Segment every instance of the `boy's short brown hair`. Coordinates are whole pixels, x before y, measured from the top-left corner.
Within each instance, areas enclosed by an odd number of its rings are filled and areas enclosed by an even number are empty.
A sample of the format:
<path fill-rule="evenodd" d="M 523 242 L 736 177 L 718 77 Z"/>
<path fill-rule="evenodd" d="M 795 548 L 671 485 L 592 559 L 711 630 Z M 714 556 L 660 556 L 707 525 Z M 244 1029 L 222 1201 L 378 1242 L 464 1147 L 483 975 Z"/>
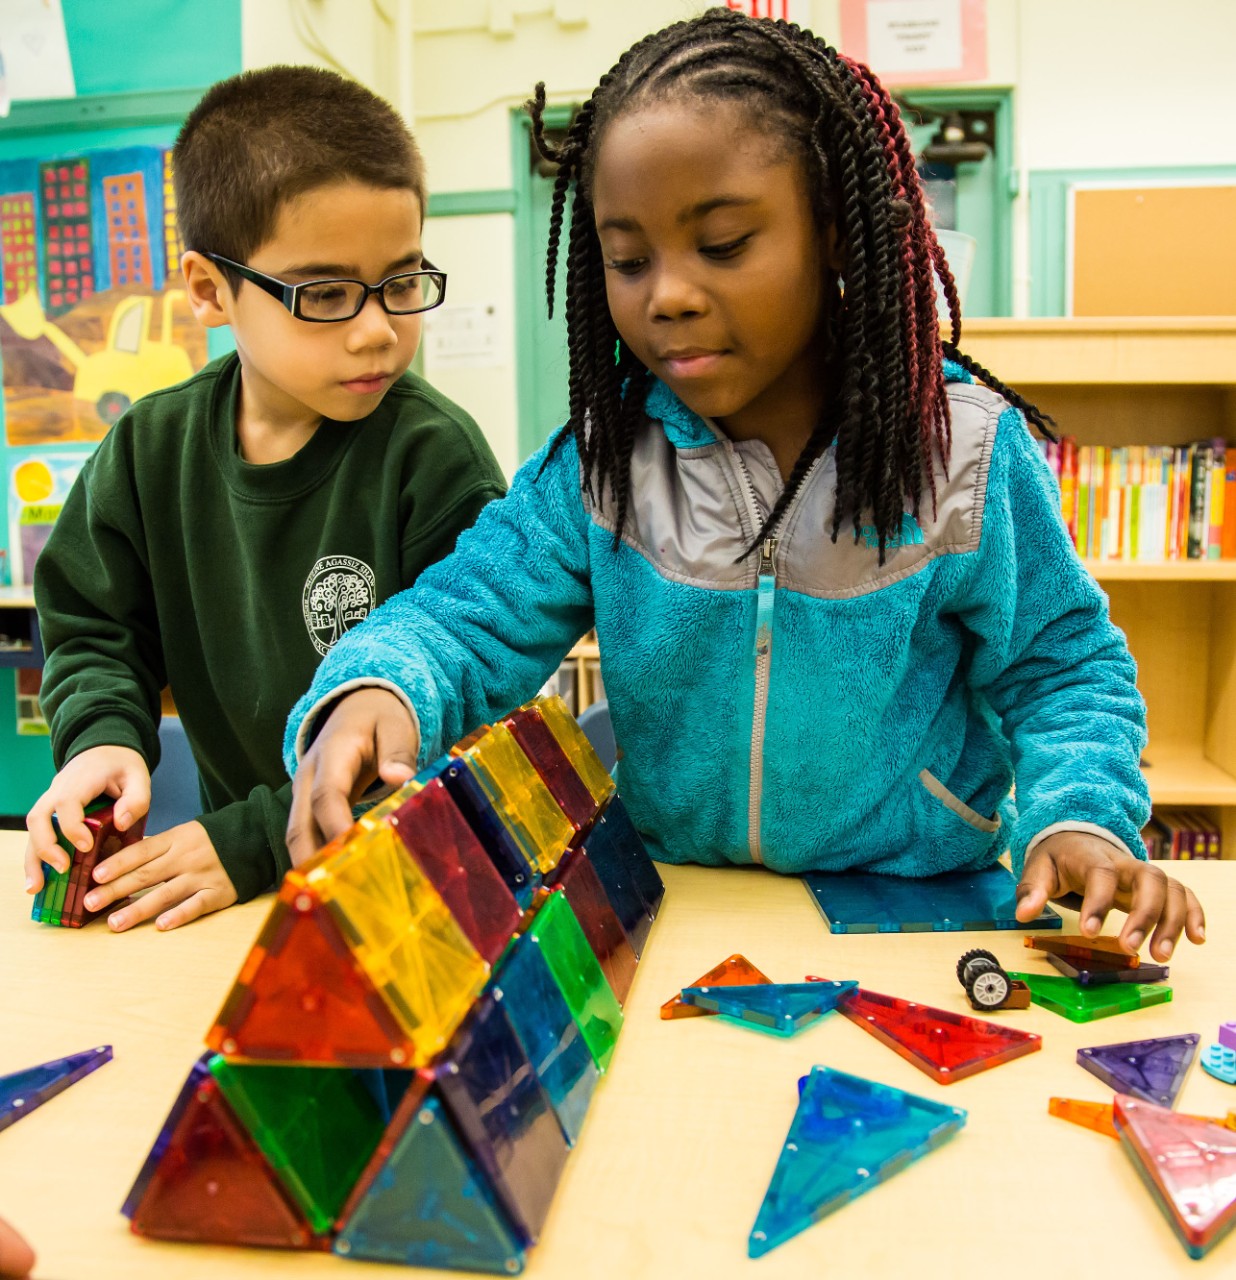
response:
<path fill-rule="evenodd" d="M 281 65 L 245 72 L 211 86 L 183 123 L 172 153 L 178 223 L 185 249 L 212 252 L 242 263 L 272 235 L 282 204 L 318 186 L 348 179 L 378 188 L 411 190 L 418 197 L 423 218 L 426 202 L 423 161 L 413 137 L 393 107 L 368 89 L 331 71 L 305 66 Z"/>

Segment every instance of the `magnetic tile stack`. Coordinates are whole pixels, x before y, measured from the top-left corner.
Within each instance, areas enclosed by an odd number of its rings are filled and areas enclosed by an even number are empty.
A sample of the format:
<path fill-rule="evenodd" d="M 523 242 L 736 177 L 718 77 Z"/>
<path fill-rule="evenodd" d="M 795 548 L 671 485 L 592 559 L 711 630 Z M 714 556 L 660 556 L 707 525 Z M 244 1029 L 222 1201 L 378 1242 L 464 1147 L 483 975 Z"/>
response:
<path fill-rule="evenodd" d="M 333 1250 L 339 1255 L 405 1264 L 518 1273 L 537 1238 L 598 1079 L 612 1059 L 626 997 L 664 888 L 604 768 L 560 698 L 538 700 L 467 738 L 284 881 L 272 912 L 206 1040 L 211 1050 L 195 1064 L 123 1207 L 135 1232 L 164 1239 Z"/>
<path fill-rule="evenodd" d="M 77 849 L 61 833 L 58 822 L 53 818 L 57 841 L 70 858 L 70 865 L 65 872 L 58 872 L 48 864 L 43 864 L 44 885 L 33 899 L 31 917 L 34 921 L 59 927 L 79 928 L 97 918 L 103 912 L 86 910 L 84 899 L 93 884 L 94 867 L 123 847 L 142 839 L 145 826 L 145 816 L 123 833 L 115 828 L 112 799 L 101 797 L 85 807 L 84 821 L 93 838 L 92 846 L 84 852 Z"/>
<path fill-rule="evenodd" d="M 1125 952 L 1114 936 L 1059 935 L 1054 937 L 1025 936 L 1024 946 L 1041 952 L 1058 974 L 1008 972 L 1008 977 L 1027 983 L 1033 1002 L 1076 1023 L 1092 1021 L 1171 1001 L 1173 989 L 1165 984 L 1169 974 L 1169 966 L 1141 961 L 1137 955 Z"/>

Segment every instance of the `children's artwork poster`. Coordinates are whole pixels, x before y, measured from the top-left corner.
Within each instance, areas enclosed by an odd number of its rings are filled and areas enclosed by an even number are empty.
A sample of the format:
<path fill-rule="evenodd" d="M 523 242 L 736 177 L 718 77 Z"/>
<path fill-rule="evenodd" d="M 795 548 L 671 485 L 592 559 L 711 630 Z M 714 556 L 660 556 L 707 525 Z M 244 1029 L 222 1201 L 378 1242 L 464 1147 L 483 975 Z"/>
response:
<path fill-rule="evenodd" d="M 10 457 L 8 492 L 8 544 L 11 580 L 14 585 L 31 585 L 34 562 L 45 544 L 74 480 L 90 454 L 90 450 L 79 447 Z"/>
<path fill-rule="evenodd" d="M 987 76 L 987 39 L 986 0 L 841 0 L 841 47 L 847 55 L 869 66 L 885 83 L 903 85 L 982 80 Z"/>
<path fill-rule="evenodd" d="M 0 162 L 0 355 L 3 365 L 5 439 L 11 447 L 99 440 L 138 397 L 185 379 L 206 363 L 206 337 L 190 312 L 179 274 L 181 248 L 176 222 L 169 149 L 153 146 L 99 149 L 77 155 Z"/>

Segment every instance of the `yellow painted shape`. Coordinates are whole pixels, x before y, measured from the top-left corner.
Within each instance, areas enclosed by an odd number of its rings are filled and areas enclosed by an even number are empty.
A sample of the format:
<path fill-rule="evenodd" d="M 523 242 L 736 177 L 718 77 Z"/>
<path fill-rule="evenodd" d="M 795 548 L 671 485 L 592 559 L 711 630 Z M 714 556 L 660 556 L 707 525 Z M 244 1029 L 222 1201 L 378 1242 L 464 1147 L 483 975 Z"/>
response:
<path fill-rule="evenodd" d="M 415 1047 L 415 1058 L 408 1067 L 422 1066 L 445 1047 L 487 981 L 490 966 L 478 954 L 430 882 L 407 853 L 390 825 L 381 822 L 371 827 L 355 826 L 350 839 L 331 857 L 313 866 L 306 881 L 330 910 L 360 964 Z"/>
<path fill-rule="evenodd" d="M 531 705 L 537 708 L 559 744 L 599 806 L 616 790 L 616 783 L 561 697 L 555 695 L 537 699 Z"/>
<path fill-rule="evenodd" d="M 472 764 L 487 794 L 543 875 L 555 867 L 574 836 L 574 829 L 509 729 L 503 723 L 494 726 L 467 750 L 466 757 Z"/>

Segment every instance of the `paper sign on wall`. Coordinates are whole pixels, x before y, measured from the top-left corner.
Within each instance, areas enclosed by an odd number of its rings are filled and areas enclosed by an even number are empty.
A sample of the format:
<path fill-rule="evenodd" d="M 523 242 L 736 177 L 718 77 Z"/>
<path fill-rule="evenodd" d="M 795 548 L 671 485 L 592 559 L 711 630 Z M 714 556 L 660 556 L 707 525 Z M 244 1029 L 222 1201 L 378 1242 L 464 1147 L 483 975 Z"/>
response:
<path fill-rule="evenodd" d="M 502 364 L 496 305 L 491 304 L 445 305 L 426 313 L 424 327 L 424 350 L 426 373 L 431 377 L 435 371 L 465 368 L 492 368 Z"/>
<path fill-rule="evenodd" d="M 7 115 L 7 101 L 75 97 L 76 91 L 60 0 L 0 0 L 0 65 L 3 69 L 3 87 L 0 91 L 0 115 Z"/>
<path fill-rule="evenodd" d="M 897 85 L 982 80 L 987 74 L 986 0 L 842 0 L 841 15 L 842 47 L 845 53 L 870 67 L 882 79 Z"/>

